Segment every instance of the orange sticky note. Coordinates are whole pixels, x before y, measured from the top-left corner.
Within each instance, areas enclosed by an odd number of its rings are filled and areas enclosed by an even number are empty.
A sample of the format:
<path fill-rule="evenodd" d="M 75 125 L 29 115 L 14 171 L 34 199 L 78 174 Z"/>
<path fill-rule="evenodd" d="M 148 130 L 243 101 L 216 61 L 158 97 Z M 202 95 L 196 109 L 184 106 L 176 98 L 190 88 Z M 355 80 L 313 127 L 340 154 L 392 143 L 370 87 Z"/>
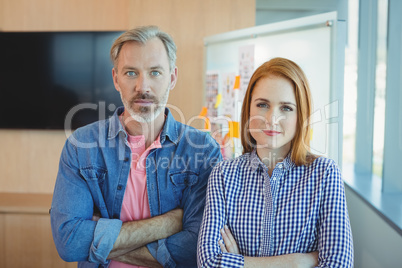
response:
<path fill-rule="evenodd" d="M 206 116 L 208 112 L 208 108 L 204 106 L 203 108 L 202 106 L 202 109 L 199 115 L 201 117 L 205 117 Z"/>
<path fill-rule="evenodd" d="M 229 134 L 230 138 L 239 138 L 240 136 L 239 122 L 232 121 L 230 122 L 229 123 Z"/>
<path fill-rule="evenodd" d="M 211 131 L 211 126 L 210 122 L 208 118 L 205 118 L 205 120 L 204 129 L 208 131 Z"/>
<path fill-rule="evenodd" d="M 240 89 L 240 76 L 236 76 L 235 78 L 234 87 L 233 89 Z"/>

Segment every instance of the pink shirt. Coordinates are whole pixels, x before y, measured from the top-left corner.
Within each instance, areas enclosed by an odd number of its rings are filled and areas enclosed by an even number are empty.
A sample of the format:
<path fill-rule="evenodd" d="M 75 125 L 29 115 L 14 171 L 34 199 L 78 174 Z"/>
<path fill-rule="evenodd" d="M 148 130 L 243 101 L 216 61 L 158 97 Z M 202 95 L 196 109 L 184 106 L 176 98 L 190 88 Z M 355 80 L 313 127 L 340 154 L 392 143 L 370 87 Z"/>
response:
<path fill-rule="evenodd" d="M 150 218 L 150 212 L 146 181 L 146 159 L 151 149 L 156 148 L 161 148 L 160 139 L 159 135 L 154 142 L 145 150 L 145 138 L 143 135 L 133 136 L 128 135 L 128 142 L 131 148 L 132 156 L 131 166 L 120 215 L 120 219 L 124 222 L 145 219 Z M 114 268 L 139 267 L 141 266 L 135 266 L 115 261 L 111 261 L 109 267 Z"/>

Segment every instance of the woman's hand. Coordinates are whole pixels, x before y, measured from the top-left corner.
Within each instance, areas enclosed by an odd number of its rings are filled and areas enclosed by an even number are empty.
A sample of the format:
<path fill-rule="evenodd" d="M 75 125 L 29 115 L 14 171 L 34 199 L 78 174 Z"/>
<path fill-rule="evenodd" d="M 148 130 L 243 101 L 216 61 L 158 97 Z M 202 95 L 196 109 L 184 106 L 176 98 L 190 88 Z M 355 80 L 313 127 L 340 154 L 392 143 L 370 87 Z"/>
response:
<path fill-rule="evenodd" d="M 220 239 L 219 244 L 222 251 L 222 252 L 227 253 L 231 253 L 240 254 L 240 252 L 237 244 L 227 225 L 225 225 L 220 231 L 223 239 L 223 243 Z"/>

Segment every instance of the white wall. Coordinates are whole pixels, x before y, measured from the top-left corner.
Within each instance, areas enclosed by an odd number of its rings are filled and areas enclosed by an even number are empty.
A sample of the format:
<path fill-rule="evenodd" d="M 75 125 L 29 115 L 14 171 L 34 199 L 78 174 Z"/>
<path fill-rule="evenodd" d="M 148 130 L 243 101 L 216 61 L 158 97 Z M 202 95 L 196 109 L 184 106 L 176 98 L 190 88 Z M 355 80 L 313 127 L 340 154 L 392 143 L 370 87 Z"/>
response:
<path fill-rule="evenodd" d="M 377 268 L 402 267 L 402 236 L 390 226 L 352 190 L 346 186 L 346 196 L 354 243 L 355 268 Z"/>

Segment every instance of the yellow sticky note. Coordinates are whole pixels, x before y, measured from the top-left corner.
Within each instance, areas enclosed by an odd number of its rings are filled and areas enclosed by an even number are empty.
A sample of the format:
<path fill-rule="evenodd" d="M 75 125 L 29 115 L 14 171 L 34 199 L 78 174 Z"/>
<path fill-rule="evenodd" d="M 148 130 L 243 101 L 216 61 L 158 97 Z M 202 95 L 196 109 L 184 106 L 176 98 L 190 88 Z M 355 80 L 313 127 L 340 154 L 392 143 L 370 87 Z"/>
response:
<path fill-rule="evenodd" d="M 220 94 L 219 93 L 216 97 L 216 101 L 214 107 L 216 110 L 218 108 L 220 104 L 222 99 L 222 95 Z"/>
<path fill-rule="evenodd" d="M 240 89 L 240 76 L 236 76 L 235 79 L 234 88 L 232 89 Z"/>
<path fill-rule="evenodd" d="M 240 136 L 239 122 L 232 121 L 230 122 L 229 123 L 229 134 L 230 138 L 239 138 Z"/>
<path fill-rule="evenodd" d="M 204 106 L 203 108 L 202 106 L 202 109 L 199 115 L 201 117 L 205 117 L 206 116 L 208 112 L 208 108 Z"/>

